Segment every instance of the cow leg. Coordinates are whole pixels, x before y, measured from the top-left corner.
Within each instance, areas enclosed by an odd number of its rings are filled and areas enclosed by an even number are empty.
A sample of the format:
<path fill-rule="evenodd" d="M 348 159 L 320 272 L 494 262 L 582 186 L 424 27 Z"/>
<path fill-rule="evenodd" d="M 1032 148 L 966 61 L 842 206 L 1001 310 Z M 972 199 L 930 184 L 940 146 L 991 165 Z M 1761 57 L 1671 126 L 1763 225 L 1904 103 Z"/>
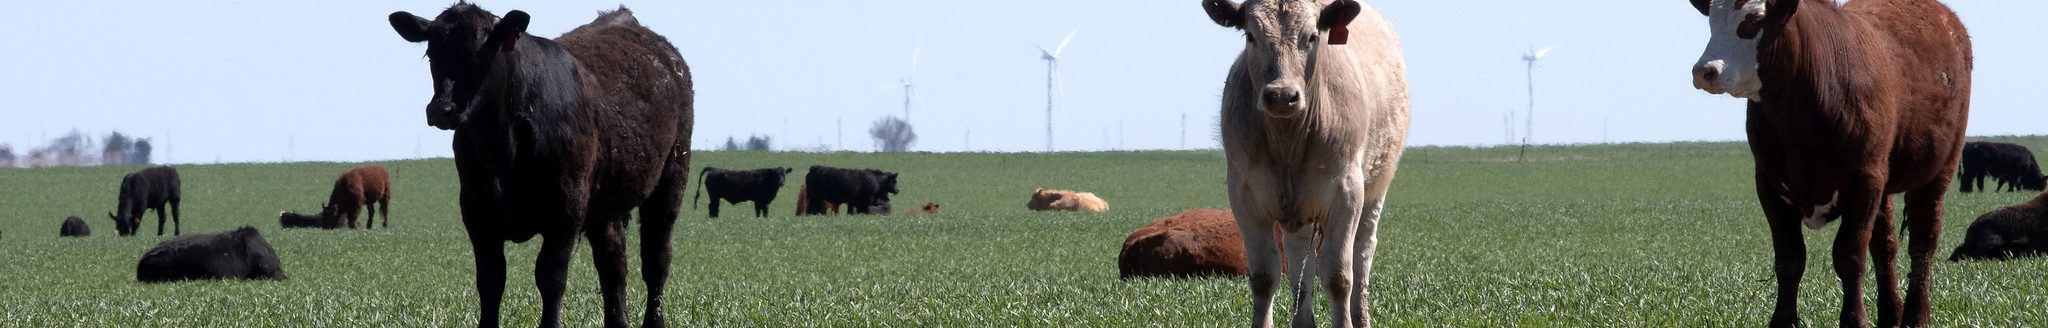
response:
<path fill-rule="evenodd" d="M 719 217 L 721 198 L 714 196 L 709 206 L 709 215 L 711 218 L 715 218 Z"/>
<path fill-rule="evenodd" d="M 1807 252 L 1798 210 L 1784 200 L 1776 189 L 1777 184 L 1762 177 L 1760 172 L 1756 185 L 1763 210 L 1771 233 L 1774 258 L 1773 270 L 1777 286 L 1775 305 L 1769 327 L 1799 327 L 1799 314 L 1797 309 L 1798 295 L 1801 280 L 1805 270 Z"/>
<path fill-rule="evenodd" d="M 1319 225 L 1304 225 L 1290 231 L 1285 231 L 1282 238 L 1287 267 L 1292 270 L 1287 272 L 1293 298 L 1292 308 L 1293 314 L 1290 326 L 1296 328 L 1316 328 L 1313 306 L 1314 296 L 1312 292 L 1315 286 L 1310 279 L 1312 272 L 1316 278 L 1322 276 L 1320 272 L 1328 270 L 1322 262 L 1310 260 L 1310 255 L 1316 249 L 1315 236 Z"/>
<path fill-rule="evenodd" d="M 1936 258 L 1942 226 L 1943 204 L 1947 183 L 1935 183 L 1930 186 L 1908 192 L 1905 196 L 1905 216 L 1904 225 L 1911 243 L 1908 250 L 1910 270 L 1907 277 L 1907 286 L 1901 318 L 1903 326 L 1916 327 L 1926 326 L 1930 319 L 1931 313 L 1929 295 L 1931 288 L 1931 267 Z"/>
<path fill-rule="evenodd" d="M 594 265 L 598 274 L 604 305 L 603 315 L 606 327 L 628 327 L 625 304 L 626 278 L 627 272 L 624 239 L 619 223 L 630 218 L 623 212 L 616 215 L 609 215 L 595 218 L 599 224 L 587 225 L 584 231 L 585 237 L 591 245 Z"/>
<path fill-rule="evenodd" d="M 361 210 L 361 204 L 353 204 L 351 205 L 347 205 L 347 209 L 344 210 L 350 229 L 359 229 L 358 220 Z"/>
<path fill-rule="evenodd" d="M 376 203 L 373 201 L 365 201 L 363 214 L 365 218 L 364 225 L 364 229 L 368 230 L 372 230 L 375 228 L 376 218 Z"/>
<path fill-rule="evenodd" d="M 542 316 L 539 327 L 561 327 L 561 306 L 567 279 L 567 267 L 573 255 L 577 238 L 576 233 L 579 229 L 580 218 L 559 216 L 555 218 L 544 218 L 537 220 L 543 222 L 559 220 L 559 224 L 543 228 L 541 251 L 537 257 L 534 269 L 535 282 L 543 301 Z M 572 206 L 579 210 L 582 206 Z"/>
<path fill-rule="evenodd" d="M 1254 327 L 1268 328 L 1272 327 L 1272 303 L 1279 278 L 1282 273 L 1282 255 L 1277 246 L 1274 226 L 1266 219 L 1240 206 L 1233 206 L 1242 210 L 1232 212 L 1242 237 L 1246 253 L 1249 283 L 1252 298 Z"/>
<path fill-rule="evenodd" d="M 642 264 L 641 271 L 647 294 L 642 327 L 666 327 L 663 303 L 666 283 L 670 272 L 672 249 L 671 237 L 683 197 L 682 186 L 687 186 L 687 167 L 672 163 L 664 173 L 663 182 L 657 186 L 647 200 L 639 206 L 640 221 L 640 255 Z"/>
<path fill-rule="evenodd" d="M 805 203 L 805 207 L 808 211 L 805 215 L 821 215 L 825 213 L 825 201 L 820 197 L 808 197 L 803 200 Z M 833 210 L 835 215 L 837 214 L 836 206 Z"/>
<path fill-rule="evenodd" d="M 1357 217 L 1358 210 L 1355 202 L 1345 202 L 1345 206 L 1332 210 L 1328 221 L 1321 225 L 1321 237 L 1315 260 L 1321 263 L 1315 266 L 1320 269 L 1315 272 L 1321 280 L 1324 291 L 1330 302 L 1331 328 L 1345 328 L 1354 327 L 1354 308 L 1360 299 L 1354 298 L 1357 285 L 1354 256 L 1359 255 L 1354 252 L 1358 226 Z"/>
<path fill-rule="evenodd" d="M 383 227 L 388 228 L 390 219 L 389 212 L 390 201 L 388 194 L 385 197 L 379 201 L 379 210 L 380 214 L 383 218 Z"/>
<path fill-rule="evenodd" d="M 479 327 L 499 327 L 500 307 L 506 278 L 505 267 L 505 256 L 503 252 L 503 241 L 496 238 L 491 234 L 479 229 L 487 229 L 466 223 L 474 252 L 473 256 L 476 268 L 476 284 L 479 300 Z"/>
<path fill-rule="evenodd" d="M 1894 227 L 1890 195 L 1880 197 L 1877 217 L 1871 224 L 1868 253 L 1871 258 L 1877 292 L 1876 306 L 1877 312 L 1876 327 L 1898 327 L 1901 303 L 1898 292 L 1896 257 L 1898 246 L 1897 234 Z"/>
<path fill-rule="evenodd" d="M 1384 208 L 1384 195 L 1367 201 L 1358 220 L 1355 241 L 1356 258 L 1351 262 L 1353 279 L 1351 313 L 1354 327 L 1370 327 L 1370 320 L 1368 291 L 1373 259 L 1376 252 L 1377 241 L 1376 232 Z"/>
<path fill-rule="evenodd" d="M 754 206 L 757 218 L 760 217 L 766 217 L 768 213 L 768 209 L 770 205 L 770 201 L 760 200 L 754 201 Z"/>
<path fill-rule="evenodd" d="M 1868 323 L 1862 292 L 1862 274 L 1866 265 L 1865 248 L 1870 244 L 1872 223 L 1878 217 L 1874 210 L 1878 207 L 1878 200 L 1884 197 L 1882 190 L 1874 190 L 1870 187 L 1856 186 L 1850 191 L 1842 192 L 1848 196 L 1842 196 L 1844 214 L 1841 218 L 1840 227 L 1832 251 L 1834 269 L 1842 287 L 1842 307 L 1840 315 L 1840 327 L 1865 327 Z M 1882 184 L 1872 177 L 1856 177 L 1877 184 Z"/>

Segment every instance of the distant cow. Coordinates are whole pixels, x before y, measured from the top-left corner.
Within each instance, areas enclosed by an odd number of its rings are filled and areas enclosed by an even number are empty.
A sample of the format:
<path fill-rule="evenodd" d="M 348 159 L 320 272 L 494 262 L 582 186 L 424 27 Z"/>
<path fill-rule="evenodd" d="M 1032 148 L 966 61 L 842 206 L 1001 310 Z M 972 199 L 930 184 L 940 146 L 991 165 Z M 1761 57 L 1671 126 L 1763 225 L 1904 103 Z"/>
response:
<path fill-rule="evenodd" d="M 288 211 L 281 211 L 279 214 L 279 222 L 281 227 L 286 229 L 295 228 L 320 228 L 324 227 L 323 221 L 321 217 L 317 215 L 305 215 Z"/>
<path fill-rule="evenodd" d="M 706 166 L 700 172 L 700 187 L 693 204 L 707 191 L 712 195 L 713 200 L 710 205 L 709 216 L 715 218 L 719 216 L 720 199 L 733 204 L 750 201 L 754 203 L 757 217 L 767 217 L 769 205 L 775 198 L 780 188 L 785 184 L 787 175 L 794 170 L 784 167 L 766 168 L 747 170 L 724 170 Z"/>
<path fill-rule="evenodd" d="M 160 243 L 143 255 L 137 267 L 137 280 L 144 282 L 168 282 L 184 280 L 221 279 L 282 280 L 286 278 L 275 250 L 260 234 L 257 229 L 249 226 L 243 226 L 235 230 L 181 237 Z"/>
<path fill-rule="evenodd" d="M 60 237 L 83 237 L 90 236 L 91 232 L 86 221 L 76 216 L 70 216 L 63 221 L 60 228 Z"/>
<path fill-rule="evenodd" d="M 374 164 L 357 167 L 343 173 L 334 183 L 328 202 L 324 204 L 321 214 L 323 228 L 330 229 L 339 228 L 345 220 L 347 227 L 353 229 L 358 227 L 358 214 L 365 214 L 366 218 L 362 228 L 374 229 L 376 222 L 375 218 L 380 214 L 384 217 L 384 227 L 389 227 L 389 206 L 391 198 L 391 183 L 389 174 L 383 166 Z M 371 211 L 364 211 L 366 207 Z"/>
<path fill-rule="evenodd" d="M 1979 216 L 1968 228 L 1964 241 L 1956 247 L 1948 259 L 1952 261 L 1981 259 L 2000 260 L 2016 257 L 2048 255 L 2048 193 L 2043 193 L 2026 202 L 1997 209 Z"/>
<path fill-rule="evenodd" d="M 933 202 L 929 202 L 918 209 L 905 212 L 905 216 L 929 215 L 934 214 L 938 214 L 939 210 L 939 204 Z"/>
<path fill-rule="evenodd" d="M 140 217 L 147 210 L 155 210 L 159 218 L 158 235 L 163 235 L 166 220 L 165 209 L 168 205 L 174 235 L 181 234 L 181 217 L 179 208 L 181 201 L 181 189 L 179 175 L 174 168 L 167 166 L 158 166 L 144 169 L 124 176 L 118 197 L 117 213 L 108 213 L 109 218 L 116 222 L 117 233 L 122 236 L 134 235 L 140 228 Z"/>
<path fill-rule="evenodd" d="M 847 211 L 853 214 L 886 214 L 891 194 L 899 193 L 897 186 L 898 174 L 871 169 L 846 169 L 815 165 L 807 172 L 805 187 L 808 214 L 822 214 L 826 208 L 825 203 L 836 203 L 845 204 L 849 207 Z"/>
<path fill-rule="evenodd" d="M 2033 153 L 2025 146 L 2007 143 L 1989 142 L 1967 142 L 1963 148 L 1959 173 L 1962 192 L 1971 192 L 1975 190 L 1988 190 L 1983 188 L 1985 178 L 1990 177 L 1996 184 L 1994 191 L 2042 190 L 2048 186 L 2048 178 L 2042 175 Z"/>
<path fill-rule="evenodd" d="M 461 216 L 475 254 L 480 326 L 497 326 L 506 275 L 504 244 L 545 236 L 532 273 L 541 297 L 540 326 L 561 326 L 561 300 L 567 284 L 567 272 L 580 232 L 591 246 L 603 303 L 602 319 L 606 327 L 626 327 L 627 262 L 623 223 L 638 209 L 640 272 L 646 294 L 641 327 L 666 327 L 663 300 L 672 257 L 671 235 L 687 186 L 694 92 L 689 67 L 668 39 L 640 24 L 627 8 L 601 13 L 596 19 L 552 40 L 525 33 L 531 18 L 525 11 L 510 11 L 502 19 L 470 3 L 456 3 L 431 21 L 402 11 L 387 16 L 394 30 L 408 42 L 425 42 L 435 93 L 426 107 L 427 124 L 454 132 L 453 150 L 461 187 Z"/>
<path fill-rule="evenodd" d="M 1174 215 L 1157 219 L 1136 230 L 1125 239 L 1118 261 L 1119 277 L 1125 279 L 1137 277 L 1238 276 L 1248 273 L 1243 241 L 1231 211 L 1218 209 L 1190 209 Z"/>
<path fill-rule="evenodd" d="M 808 203 L 809 197 L 808 184 L 800 185 L 798 197 L 796 201 L 796 210 L 795 215 L 799 216 L 810 215 Z M 833 215 L 837 215 L 841 214 L 840 203 L 824 202 L 824 207 L 828 208 Z M 821 208 L 820 213 L 826 211 Z"/>
<path fill-rule="evenodd" d="M 1027 208 L 1034 211 L 1071 211 L 1104 212 L 1108 209 L 1108 204 L 1093 193 L 1040 188 L 1035 190 L 1027 204 Z"/>

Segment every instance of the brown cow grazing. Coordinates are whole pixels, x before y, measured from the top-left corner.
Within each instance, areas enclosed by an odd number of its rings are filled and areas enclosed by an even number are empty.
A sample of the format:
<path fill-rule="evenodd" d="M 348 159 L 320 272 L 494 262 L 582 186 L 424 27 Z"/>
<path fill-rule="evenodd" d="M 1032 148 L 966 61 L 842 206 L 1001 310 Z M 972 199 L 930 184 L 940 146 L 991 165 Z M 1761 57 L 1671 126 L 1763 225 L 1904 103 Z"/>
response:
<path fill-rule="evenodd" d="M 641 272 L 646 294 L 642 327 L 665 327 L 663 299 L 672 256 L 671 235 L 687 185 L 694 91 L 688 66 L 669 40 L 640 24 L 629 9 L 618 8 L 553 40 L 524 33 L 531 17 L 523 11 L 510 11 L 502 19 L 470 3 L 457 3 L 431 21 L 399 11 L 388 17 L 395 31 L 408 42 L 426 42 L 436 91 L 426 110 L 429 125 L 455 131 L 453 149 L 460 182 L 461 217 L 474 250 L 482 327 L 497 327 L 506 274 L 504 243 L 544 238 L 533 274 L 542 299 L 540 326 L 559 327 L 568 267 L 580 232 L 590 243 L 604 304 L 603 316 L 606 327 L 627 327 L 625 222 L 638 208 Z"/>
<path fill-rule="evenodd" d="M 1691 4 L 1708 17 L 1711 35 L 1703 55 L 1693 67 L 1694 87 L 1747 100 L 1748 139 L 1754 158 L 1758 196 L 1773 237 L 1777 291 L 1771 327 L 1799 326 L 1798 291 L 1808 255 L 1800 226 L 1818 230 L 1834 219 L 1842 221 L 1832 247 L 1833 268 L 1842 287 L 1840 326 L 1868 326 L 1863 295 L 1864 269 L 1875 268 L 1877 323 L 1880 327 L 1929 325 L 1931 263 L 1936 260 L 1944 195 L 1953 179 L 1964 143 L 1973 62 L 1970 39 L 1962 23 L 1944 4 L 1931 0 L 1852 1 L 1844 5 L 1822 0 L 1693 0 Z M 1891 194 L 1904 193 L 1904 232 L 1910 236 L 1910 269 L 1902 305 L 1898 284 L 1896 257 L 1899 241 L 1894 224 Z"/>
<path fill-rule="evenodd" d="M 340 227 L 344 217 L 348 228 L 358 228 L 358 214 L 366 213 L 367 218 L 363 228 L 374 229 L 377 215 L 381 213 L 384 218 L 384 227 L 388 228 L 390 219 L 388 212 L 391 194 L 391 183 L 389 174 L 383 166 L 371 164 L 358 167 L 345 172 L 335 181 L 328 202 L 322 206 L 321 221 L 323 228 L 332 229 Z M 362 211 L 367 207 L 371 211 Z"/>
<path fill-rule="evenodd" d="M 1079 192 L 1064 190 L 1037 188 L 1033 193 L 1030 200 L 1026 205 L 1028 209 L 1035 211 L 1071 211 L 1104 212 L 1108 210 L 1108 204 L 1094 193 L 1088 192 Z"/>
<path fill-rule="evenodd" d="M 918 209 L 905 212 L 904 215 L 907 216 L 930 215 L 939 213 L 939 204 L 933 202 L 929 202 Z"/>
<path fill-rule="evenodd" d="M 85 220 L 76 216 L 70 216 L 64 220 L 60 227 L 60 237 L 85 237 L 91 234 L 89 226 Z"/>
<path fill-rule="evenodd" d="M 1154 220 L 1130 234 L 1125 240 L 1118 260 L 1119 276 L 1123 279 L 1138 277 L 1240 276 L 1247 273 L 1243 240 L 1230 210 L 1197 208 Z"/>
<path fill-rule="evenodd" d="M 145 253 L 137 265 L 137 280 L 150 283 L 186 280 L 218 279 L 280 280 L 287 279 L 275 251 L 254 227 L 243 226 L 236 230 L 180 237 L 160 243 Z"/>
<path fill-rule="evenodd" d="M 1283 253 L 1287 263 L 1308 263 L 1293 274 L 1294 326 L 1315 326 L 1311 278 L 1320 282 L 1330 302 L 1332 327 L 1369 327 L 1367 289 L 1383 202 L 1404 146 L 1410 109 L 1400 42 L 1392 27 L 1376 10 L 1357 1 L 1251 0 L 1241 6 L 1226 0 L 1204 0 L 1203 5 L 1210 18 L 1218 24 L 1243 30 L 1246 44 L 1228 73 L 1221 99 L 1221 134 L 1226 162 L 1226 189 L 1246 250 L 1255 327 L 1271 327 L 1273 291 L 1278 287 Z M 1276 229 L 1285 246 L 1275 245 Z"/>
<path fill-rule="evenodd" d="M 1953 250 L 1949 260 L 2002 260 L 2020 257 L 2048 255 L 2048 193 L 2043 193 L 2026 202 L 1997 209 L 1979 216 L 1968 228 L 1964 241 Z"/>
<path fill-rule="evenodd" d="M 119 193 L 117 213 L 109 213 L 108 216 L 116 222 L 117 233 L 122 236 L 134 235 L 141 227 L 140 217 L 147 210 L 155 210 L 159 218 L 158 236 L 163 235 L 164 230 L 166 205 L 168 205 L 174 235 L 181 235 L 181 217 L 179 208 L 181 201 L 181 184 L 178 172 L 171 166 L 158 166 L 144 169 L 124 176 Z"/>

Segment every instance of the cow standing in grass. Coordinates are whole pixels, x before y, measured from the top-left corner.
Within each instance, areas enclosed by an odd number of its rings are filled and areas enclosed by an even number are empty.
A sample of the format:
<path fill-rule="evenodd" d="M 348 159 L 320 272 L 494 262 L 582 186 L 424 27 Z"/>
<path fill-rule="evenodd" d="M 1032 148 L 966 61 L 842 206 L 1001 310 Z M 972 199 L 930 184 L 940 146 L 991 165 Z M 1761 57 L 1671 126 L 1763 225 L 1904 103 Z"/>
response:
<path fill-rule="evenodd" d="M 2043 176 L 2032 152 L 2024 146 L 2015 143 L 1981 142 L 1966 142 L 1962 152 L 1959 175 L 1962 192 L 1983 191 L 2014 191 L 2025 190 L 2040 191 L 2048 186 L 2048 177 Z M 1996 188 L 1985 190 L 1983 180 L 1987 177 L 1993 178 Z"/>
<path fill-rule="evenodd" d="M 1285 262 L 1306 264 L 1293 272 L 1294 327 L 1315 327 L 1311 279 L 1321 282 L 1333 308 L 1329 310 L 1334 327 L 1369 327 L 1367 290 L 1383 203 L 1404 147 L 1410 108 L 1399 39 L 1388 22 L 1370 7 L 1353 0 L 1323 1 L 1248 1 L 1241 6 L 1226 0 L 1207 0 L 1202 3 L 1210 18 L 1220 25 L 1244 31 L 1246 45 L 1229 71 L 1222 94 L 1221 131 L 1226 163 L 1226 187 L 1247 256 L 1255 327 L 1270 327 L 1274 292 L 1282 274 L 1282 249 L 1274 241 L 1276 228 L 1284 242 Z"/>
<path fill-rule="evenodd" d="M 1777 288 L 1771 327 L 1799 326 L 1798 289 L 1806 267 L 1807 249 L 1800 226 L 1818 230 L 1838 218 L 1841 223 L 1832 248 L 1833 268 L 1841 285 L 1841 327 L 1867 326 L 1863 293 L 1864 269 L 1875 268 L 1877 323 L 1880 327 L 1928 325 L 1931 268 L 1939 242 L 1943 200 L 1963 148 L 1972 73 L 1972 51 L 1968 33 L 1953 12 L 1935 0 L 1860 0 L 1841 5 L 1825 0 L 1692 0 L 1692 4 L 1708 18 L 1711 35 L 1704 53 L 1692 68 L 1694 87 L 1747 100 L 1748 138 L 1754 159 L 1758 197 L 1772 233 Z M 1903 305 L 1899 294 L 1896 258 L 1898 243 L 1890 194 L 1904 193 L 1904 232 L 1910 236 L 1910 269 Z"/>
<path fill-rule="evenodd" d="M 898 174 L 872 169 L 847 169 L 815 165 L 807 172 L 802 198 L 806 203 L 803 214 L 815 215 L 824 213 L 830 204 L 846 204 L 848 213 L 857 214 L 886 214 L 890 212 L 889 202 L 892 195 L 898 193 L 897 184 Z"/>
<path fill-rule="evenodd" d="M 389 172 L 382 165 L 364 165 L 345 172 L 334 182 L 329 201 L 324 205 L 320 215 L 323 228 L 332 229 L 340 227 L 344 220 L 349 229 L 359 228 L 357 219 L 360 213 L 366 218 L 362 228 L 375 229 L 376 218 L 380 213 L 384 218 L 384 227 L 388 228 L 390 219 L 389 210 L 391 195 L 391 184 Z"/>
<path fill-rule="evenodd" d="M 168 206 L 174 236 L 181 234 L 181 181 L 175 168 L 167 166 L 156 166 L 125 175 L 122 181 L 118 198 L 118 213 L 108 213 L 109 218 L 116 222 L 117 234 L 123 236 L 134 235 L 141 227 L 140 217 L 148 210 L 155 210 L 159 218 L 158 236 L 163 235 L 166 221 L 165 209 Z"/>
<path fill-rule="evenodd" d="M 435 95 L 425 108 L 429 125 L 455 131 L 453 149 L 460 182 L 461 217 L 474 250 L 481 327 L 497 327 L 506 274 L 504 243 L 544 237 L 533 274 L 542 300 L 540 326 L 559 327 L 567 274 L 579 232 L 590 242 L 604 306 L 602 318 L 607 327 L 627 327 L 624 223 L 638 207 L 641 272 L 647 294 L 642 327 L 665 327 L 663 296 L 670 268 L 671 235 L 687 185 L 694 90 L 687 64 L 666 38 L 645 27 L 625 7 L 607 13 L 553 40 L 524 33 L 531 16 L 516 9 L 501 18 L 471 4 L 458 2 L 431 21 L 403 11 L 387 17 L 397 33 L 409 42 L 427 42 Z"/>
<path fill-rule="evenodd" d="M 712 196 L 709 212 L 710 217 L 719 217 L 720 200 L 734 204 L 752 201 L 758 218 L 767 216 L 769 206 L 775 199 L 779 190 L 786 182 L 786 176 L 794 170 L 784 167 L 766 168 L 747 170 L 724 170 L 706 166 L 700 172 L 700 187 L 696 197 L 701 197 L 707 190 Z M 702 198 L 695 198 L 693 204 Z"/>

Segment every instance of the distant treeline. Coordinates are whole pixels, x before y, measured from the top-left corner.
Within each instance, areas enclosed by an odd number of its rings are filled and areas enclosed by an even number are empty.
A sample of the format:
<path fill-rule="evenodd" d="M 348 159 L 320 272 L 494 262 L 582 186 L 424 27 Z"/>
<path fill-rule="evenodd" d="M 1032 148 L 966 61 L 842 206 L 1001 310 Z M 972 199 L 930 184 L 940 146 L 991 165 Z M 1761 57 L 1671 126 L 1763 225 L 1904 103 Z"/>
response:
<path fill-rule="evenodd" d="M 18 153 L 11 144 L 0 144 L 0 167 L 35 167 L 149 164 L 153 148 L 148 138 L 134 138 L 118 132 L 113 132 L 99 140 L 97 144 L 93 138 L 77 130 L 72 131 L 51 141 L 46 145 L 28 150 L 24 153 Z"/>

